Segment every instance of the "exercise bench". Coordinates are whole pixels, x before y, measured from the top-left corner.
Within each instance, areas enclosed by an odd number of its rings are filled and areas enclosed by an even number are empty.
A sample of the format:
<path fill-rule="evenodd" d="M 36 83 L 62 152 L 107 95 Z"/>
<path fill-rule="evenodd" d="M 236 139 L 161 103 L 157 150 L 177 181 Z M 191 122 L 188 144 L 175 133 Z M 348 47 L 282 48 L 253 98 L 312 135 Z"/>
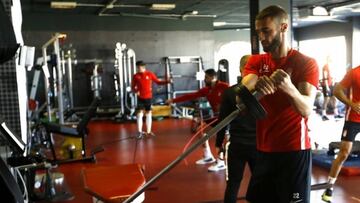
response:
<path fill-rule="evenodd" d="M 93 150 L 90 156 L 86 156 L 86 152 L 85 139 L 88 133 L 87 125 L 91 119 L 95 114 L 98 106 L 100 102 L 100 98 L 94 98 L 94 99 L 84 114 L 76 128 L 58 124 L 54 123 L 43 122 L 42 125 L 46 128 L 47 140 L 49 142 L 54 162 L 59 164 L 80 161 L 86 161 L 95 162 L 96 158 L 95 159 L 95 154 L 103 150 L 103 148 L 100 148 Z M 52 133 L 58 134 L 66 137 L 77 138 L 81 138 L 81 147 L 82 145 L 81 153 L 82 159 L 72 159 L 74 158 L 59 160 L 56 155 L 54 145 L 51 137 Z"/>

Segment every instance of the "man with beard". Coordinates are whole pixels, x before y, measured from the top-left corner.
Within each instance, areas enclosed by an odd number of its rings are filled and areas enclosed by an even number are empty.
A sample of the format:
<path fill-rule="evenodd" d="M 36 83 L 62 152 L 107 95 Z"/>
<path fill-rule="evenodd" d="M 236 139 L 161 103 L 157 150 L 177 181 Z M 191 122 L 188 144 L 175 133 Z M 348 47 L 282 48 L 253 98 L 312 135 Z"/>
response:
<path fill-rule="evenodd" d="M 243 85 L 251 91 L 256 91 L 264 96 L 259 100 L 267 112 L 267 117 L 256 121 L 256 136 L 258 155 L 255 168 L 250 181 L 246 199 L 252 203 L 261 203 L 265 202 L 274 203 L 310 203 L 311 147 L 307 123 L 308 117 L 312 111 L 319 77 L 318 67 L 315 60 L 304 55 L 290 47 L 287 40 L 288 24 L 288 15 L 284 9 L 278 6 L 272 5 L 262 10 L 255 19 L 255 28 L 265 53 L 251 56 L 244 71 Z"/>
<path fill-rule="evenodd" d="M 196 92 L 183 95 L 176 98 L 167 100 L 166 103 L 170 104 L 192 100 L 202 97 L 206 97 L 209 102 L 211 107 L 214 114 L 217 115 L 219 111 L 222 96 L 222 92 L 230 86 L 226 83 L 218 80 L 216 71 L 213 69 L 207 69 L 205 72 L 205 76 L 204 81 L 206 86 L 200 89 Z M 204 154 L 203 158 L 197 161 L 196 160 L 196 164 L 207 164 L 215 162 L 214 156 L 212 154 L 208 141 L 206 141 L 203 146 L 203 150 Z M 219 156 L 217 160 L 218 170 L 225 170 L 225 165 L 223 159 L 223 150 L 218 149 Z M 214 119 L 209 119 L 204 121 L 209 123 L 217 118 L 212 118 Z M 225 128 L 218 133 L 225 133 Z M 216 123 L 212 125 L 216 125 Z"/>

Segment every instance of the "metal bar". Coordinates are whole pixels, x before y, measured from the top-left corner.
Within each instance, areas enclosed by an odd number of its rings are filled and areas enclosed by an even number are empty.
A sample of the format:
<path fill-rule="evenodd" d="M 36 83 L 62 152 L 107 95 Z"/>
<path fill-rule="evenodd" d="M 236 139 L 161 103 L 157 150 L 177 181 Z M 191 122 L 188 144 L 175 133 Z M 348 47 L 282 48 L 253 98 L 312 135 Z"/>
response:
<path fill-rule="evenodd" d="M 57 62 L 56 66 L 57 74 L 57 84 L 58 108 L 59 124 L 64 124 L 64 107 L 63 100 L 64 102 L 63 93 L 63 71 L 62 63 L 60 57 L 60 50 L 59 39 L 57 38 L 54 42 L 54 52 L 56 56 L 56 60 Z"/>
<path fill-rule="evenodd" d="M 55 35 L 48 41 L 42 46 L 42 49 L 46 48 L 45 49 L 50 45 L 56 40 L 60 38 L 62 38 L 66 37 L 66 34 L 60 33 L 55 33 Z"/>
<path fill-rule="evenodd" d="M 107 10 L 112 8 L 113 6 L 114 8 L 114 3 L 118 2 L 116 1 L 118 0 L 111 0 L 110 2 L 105 5 L 104 6 L 100 11 L 98 14 L 99 16 L 103 15 L 103 13 Z"/>
<path fill-rule="evenodd" d="M 71 110 L 74 106 L 73 93 L 73 83 L 72 66 L 72 60 L 71 56 L 72 54 L 70 50 L 68 52 L 67 64 L 66 75 L 67 75 L 68 87 L 69 98 L 70 108 Z"/>
<path fill-rule="evenodd" d="M 46 47 L 43 46 L 42 52 L 43 54 L 43 62 L 42 69 L 44 74 L 44 78 L 46 98 L 47 109 L 48 117 L 48 121 L 50 122 L 52 121 L 51 116 L 51 96 L 52 96 L 49 79 L 50 79 L 50 75 L 47 63 L 47 54 Z"/>

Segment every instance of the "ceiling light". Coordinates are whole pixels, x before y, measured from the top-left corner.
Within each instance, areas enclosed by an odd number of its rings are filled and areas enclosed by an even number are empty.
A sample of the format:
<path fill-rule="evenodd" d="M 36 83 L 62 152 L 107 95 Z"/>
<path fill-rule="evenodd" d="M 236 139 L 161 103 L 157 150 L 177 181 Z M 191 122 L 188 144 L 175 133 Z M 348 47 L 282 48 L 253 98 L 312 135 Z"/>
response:
<path fill-rule="evenodd" d="M 335 7 L 330 10 L 330 15 L 337 15 L 339 16 L 344 15 L 348 15 L 352 13 L 359 13 L 360 11 L 360 3 L 355 3 L 351 4 L 347 4 L 342 6 Z"/>
<path fill-rule="evenodd" d="M 219 21 L 221 22 L 213 22 L 213 26 L 218 27 L 227 25 L 227 23 L 225 22 Z"/>
<path fill-rule="evenodd" d="M 77 4 L 76 2 L 62 2 L 52 1 L 50 6 L 52 7 L 50 8 L 63 9 L 72 9 L 76 8 Z"/>
<path fill-rule="evenodd" d="M 328 16 L 329 14 L 326 8 L 321 6 L 317 6 L 313 8 L 312 11 L 312 15 L 317 16 Z"/>
<path fill-rule="evenodd" d="M 174 4 L 152 4 L 150 8 L 150 9 L 155 10 L 171 10 L 175 8 L 177 6 Z"/>
<path fill-rule="evenodd" d="M 228 26 L 238 26 L 245 27 L 249 26 L 249 23 L 241 22 L 227 22 L 219 21 L 217 22 L 213 22 L 213 26 L 215 27 Z"/>
<path fill-rule="evenodd" d="M 305 18 L 300 18 L 299 21 L 306 22 L 320 22 L 332 20 L 334 20 L 337 18 L 334 16 L 309 16 Z"/>

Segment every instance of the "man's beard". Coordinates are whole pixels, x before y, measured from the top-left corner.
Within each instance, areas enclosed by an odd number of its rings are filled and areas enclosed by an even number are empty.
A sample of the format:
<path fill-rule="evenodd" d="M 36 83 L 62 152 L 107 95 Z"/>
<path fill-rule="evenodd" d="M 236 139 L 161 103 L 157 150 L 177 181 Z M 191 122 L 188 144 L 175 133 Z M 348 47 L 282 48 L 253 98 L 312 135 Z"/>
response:
<path fill-rule="evenodd" d="M 265 47 L 264 45 L 263 48 L 264 52 L 272 52 L 276 50 L 280 45 L 280 32 L 279 32 L 268 46 Z"/>

